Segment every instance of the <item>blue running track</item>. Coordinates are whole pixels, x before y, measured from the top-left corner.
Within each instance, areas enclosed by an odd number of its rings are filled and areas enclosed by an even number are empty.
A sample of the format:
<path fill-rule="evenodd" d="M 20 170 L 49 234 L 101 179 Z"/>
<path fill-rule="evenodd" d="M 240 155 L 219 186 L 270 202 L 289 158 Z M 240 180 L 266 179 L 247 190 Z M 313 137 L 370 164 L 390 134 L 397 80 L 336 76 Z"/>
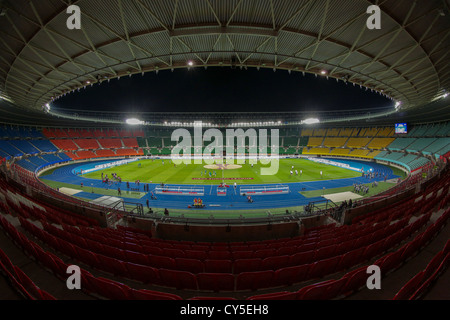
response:
<path fill-rule="evenodd" d="M 240 185 L 236 191 L 232 185 L 227 189 L 227 196 L 217 196 L 217 185 L 203 185 L 204 189 L 205 195 L 201 197 L 208 210 L 245 210 L 279 208 L 302 206 L 306 205 L 310 202 L 323 200 L 322 197 L 307 198 L 300 194 L 301 191 L 309 191 L 353 186 L 355 183 L 360 184 L 370 184 L 375 181 L 384 181 L 384 174 L 388 180 L 400 177 L 392 173 L 392 169 L 386 166 L 378 164 L 355 160 L 332 159 L 333 161 L 347 163 L 356 168 L 364 168 L 366 171 L 371 169 L 375 172 L 380 172 L 379 177 L 372 179 L 363 177 L 295 183 L 283 183 L 291 188 L 289 194 L 267 195 L 258 195 L 252 196 L 254 202 L 250 204 L 244 196 L 240 196 L 238 190 L 245 185 Z M 76 185 L 84 184 L 87 192 L 78 193 L 76 197 L 82 197 L 89 201 L 102 197 L 103 195 L 89 192 L 91 186 L 97 188 L 101 188 L 115 190 L 120 187 L 123 194 L 126 190 L 126 182 L 118 183 L 113 183 L 109 186 L 97 179 L 90 179 L 78 176 L 75 172 L 80 172 L 80 169 L 86 170 L 99 164 L 111 162 L 113 160 L 103 161 L 93 161 L 68 165 L 56 169 L 51 174 L 44 177 L 45 179 L 60 182 Z M 157 195 L 157 200 L 152 200 L 150 193 L 146 193 L 143 197 L 139 199 L 122 197 L 126 202 L 141 203 L 145 208 L 147 199 L 149 199 L 150 207 L 176 209 L 187 209 L 188 205 L 192 205 L 195 196 Z M 139 189 L 140 192 L 144 192 L 144 182 L 139 187 L 134 183 L 130 182 L 130 188 Z M 149 184 L 150 191 L 153 191 L 160 184 Z M 195 185 L 197 187 L 203 186 Z"/>

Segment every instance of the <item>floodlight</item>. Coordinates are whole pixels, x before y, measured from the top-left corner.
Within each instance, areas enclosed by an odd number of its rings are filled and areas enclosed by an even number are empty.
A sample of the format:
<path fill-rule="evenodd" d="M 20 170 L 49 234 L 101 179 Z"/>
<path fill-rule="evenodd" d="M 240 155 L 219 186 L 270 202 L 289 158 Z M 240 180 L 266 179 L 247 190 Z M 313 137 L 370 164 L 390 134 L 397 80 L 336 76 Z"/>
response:
<path fill-rule="evenodd" d="M 302 123 L 307 124 L 315 124 L 320 123 L 320 120 L 316 118 L 310 118 L 303 120 Z"/>
<path fill-rule="evenodd" d="M 134 118 L 129 118 L 131 119 L 127 119 L 126 122 L 127 124 L 132 125 L 139 125 L 144 123 L 144 122 L 138 119 Z"/>

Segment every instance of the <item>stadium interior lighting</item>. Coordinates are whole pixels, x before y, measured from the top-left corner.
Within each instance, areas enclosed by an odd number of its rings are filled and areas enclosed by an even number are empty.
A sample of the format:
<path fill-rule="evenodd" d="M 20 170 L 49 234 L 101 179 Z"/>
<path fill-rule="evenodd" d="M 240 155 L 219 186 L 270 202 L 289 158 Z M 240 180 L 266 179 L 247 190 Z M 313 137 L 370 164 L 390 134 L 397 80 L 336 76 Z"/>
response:
<path fill-rule="evenodd" d="M 189 60 L 187 64 L 190 66 L 193 66 L 194 64 L 192 60 L 190 60 L 190 62 Z"/>
<path fill-rule="evenodd" d="M 49 111 L 50 111 L 51 108 L 49 103 L 48 102 L 45 106 L 48 112 Z"/>
<path fill-rule="evenodd" d="M 127 119 L 126 122 L 127 124 L 132 125 L 139 125 L 144 123 L 144 122 L 138 119 L 134 118 L 129 118 L 131 119 Z"/>
<path fill-rule="evenodd" d="M 316 118 L 310 118 L 303 120 L 302 123 L 307 124 L 315 124 L 320 123 L 320 120 Z"/>
<path fill-rule="evenodd" d="M 395 104 L 395 109 L 398 110 L 401 106 L 402 103 L 399 101 L 398 100 Z"/>
<path fill-rule="evenodd" d="M 322 70 L 321 73 L 322 75 L 326 75 L 327 73 L 327 71 L 326 70 Z"/>
<path fill-rule="evenodd" d="M 4 96 L 0 95 L 0 100 L 6 100 L 4 101 L 12 102 L 10 99 Z"/>

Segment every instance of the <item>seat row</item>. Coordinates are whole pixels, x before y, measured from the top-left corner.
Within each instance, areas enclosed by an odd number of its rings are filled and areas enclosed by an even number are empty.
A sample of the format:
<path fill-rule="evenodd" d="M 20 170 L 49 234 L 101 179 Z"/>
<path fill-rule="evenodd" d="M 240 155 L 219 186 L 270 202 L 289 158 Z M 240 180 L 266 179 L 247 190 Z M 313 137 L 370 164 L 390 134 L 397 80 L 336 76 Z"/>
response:
<path fill-rule="evenodd" d="M 367 270 L 368 266 L 363 266 L 348 272 L 339 279 L 334 279 L 312 284 L 302 288 L 295 292 L 283 291 L 252 296 L 247 300 L 328 300 L 346 296 L 366 286 L 367 278 Z M 412 241 L 404 244 L 396 250 L 386 254 L 377 259 L 373 264 L 380 267 L 382 277 L 384 277 L 401 266 L 426 246 L 429 241 L 438 233 L 447 222 L 450 217 L 450 210 L 447 210 L 435 223 L 430 225 L 423 231 L 416 235 Z M 430 272 L 435 268 L 433 275 L 437 276 L 442 270 L 445 265 L 445 259 L 448 261 L 448 256 L 449 244 L 448 241 L 443 253 L 447 252 L 446 256 L 438 267 L 434 268 L 436 261 L 429 262 Z M 401 299 L 405 297 L 403 292 L 394 298 Z M 429 283 L 424 282 L 423 286 L 429 285 Z M 420 287 L 414 294 L 421 289 Z M 417 298 L 416 294 L 413 298 Z"/>
<path fill-rule="evenodd" d="M 367 260 L 387 250 L 406 238 L 413 232 L 421 226 L 418 221 L 423 225 L 428 220 L 430 215 L 426 215 L 408 227 L 404 228 L 365 247 L 358 248 L 345 253 L 317 261 L 311 260 L 308 264 L 298 260 L 295 265 L 289 265 L 282 267 L 283 262 L 290 261 L 285 257 L 266 260 L 267 266 L 271 266 L 272 270 L 259 270 L 257 263 L 262 261 L 247 259 L 243 259 L 239 262 L 242 268 L 240 273 L 223 272 L 230 270 L 232 262 L 225 260 L 214 261 L 208 262 L 209 271 L 217 271 L 194 273 L 194 271 L 205 271 L 205 269 L 187 271 L 178 269 L 177 267 L 193 268 L 193 259 L 176 259 L 151 255 L 147 256 L 130 252 L 124 252 L 130 261 L 125 261 L 105 255 L 105 251 L 101 254 L 78 246 L 60 238 L 55 237 L 21 217 L 20 221 L 23 227 L 32 234 L 56 250 L 74 259 L 99 270 L 108 272 L 114 275 L 152 284 L 173 287 L 179 289 L 225 291 L 253 290 L 292 284 L 301 282 L 306 280 L 319 279 L 329 274 L 340 271 Z M 305 258 L 305 254 L 291 256 L 299 259 Z"/>
<path fill-rule="evenodd" d="M 448 240 L 443 250 L 439 251 L 431 260 L 427 265 L 426 268 L 418 273 L 403 286 L 401 288 L 394 297 L 393 300 L 415 300 L 421 297 L 438 277 L 446 270 L 450 261 L 450 240 Z"/>
<path fill-rule="evenodd" d="M 280 292 L 269 295 L 255 296 L 248 299 L 255 300 L 264 300 L 269 296 L 271 300 L 282 299 L 288 299 L 333 298 L 341 294 L 355 290 L 364 284 L 367 278 L 366 267 L 362 267 L 356 270 L 349 272 L 340 279 L 326 281 L 303 288 L 296 292 Z M 90 273 L 83 271 L 83 282 L 86 286 L 85 290 L 91 290 L 111 299 L 133 299 L 142 298 L 175 299 L 179 297 L 152 291 L 147 292 L 141 290 L 137 291 L 121 283 L 103 278 L 93 277 Z M 450 212 L 448 208 L 443 215 L 433 224 L 420 234 L 414 237 L 414 240 L 404 245 L 398 250 L 388 254 L 377 260 L 376 264 L 380 265 L 384 275 L 399 266 L 430 240 L 443 226 L 450 216 Z M 171 270 L 164 270 L 159 277 L 179 288 L 194 288 L 217 291 L 217 286 L 221 289 L 231 285 L 222 283 L 232 279 L 228 276 L 219 276 L 219 279 L 216 274 L 207 273 L 194 279 L 183 272 L 171 272 Z M 67 267 L 57 256 L 43 251 L 40 247 L 21 234 L 1 216 L 0 225 L 30 253 L 55 272 L 61 272 L 65 278 Z M 257 283 L 274 277 L 273 273 L 269 272 L 254 273 L 254 272 L 242 277 L 237 288 L 251 288 Z M 285 269 L 299 275 L 302 269 Z M 283 276 L 287 276 L 290 272 L 286 272 Z M 279 271 L 277 278 L 282 276 Z"/>
<path fill-rule="evenodd" d="M 278 264 L 284 260 L 284 264 L 297 263 L 301 261 L 319 260 L 341 254 L 370 244 L 386 237 L 405 227 L 408 219 L 403 219 L 391 225 L 384 223 L 365 230 L 364 233 L 358 233 L 352 238 L 339 240 L 339 238 L 327 241 L 327 245 L 319 246 L 325 242 L 312 243 L 292 241 L 275 247 L 239 246 L 232 247 L 222 246 L 203 247 L 194 245 L 190 247 L 173 247 L 163 246 L 164 242 L 143 241 L 139 244 L 131 242 L 129 238 L 129 242 L 109 239 L 73 231 L 79 229 L 66 226 L 63 230 L 42 220 L 43 227 L 45 231 L 58 238 L 79 246 L 83 248 L 88 248 L 100 254 L 108 254 L 112 257 L 122 260 L 126 259 L 126 252 L 131 252 L 145 256 L 157 257 L 162 260 L 168 258 L 174 259 L 207 260 L 222 260 L 223 264 L 229 261 L 232 265 L 236 260 L 246 259 L 265 260 L 268 266 L 278 260 Z M 219 247 L 223 249 L 218 251 Z"/>
<path fill-rule="evenodd" d="M 18 266 L 14 265 L 4 251 L 0 250 L 0 272 L 3 273 L 12 285 L 25 299 L 32 300 L 55 300 L 55 298 L 47 292 L 39 288 Z"/>
<path fill-rule="evenodd" d="M 366 225 L 345 226 L 323 230 L 323 232 L 311 232 L 301 236 L 271 240 L 243 242 L 218 242 L 214 243 L 171 240 L 166 240 L 142 237 L 131 239 L 128 235 L 124 235 L 112 229 L 99 228 L 75 227 L 63 224 L 62 226 L 64 230 L 74 235 L 126 250 L 159 255 L 177 256 L 176 252 L 180 253 L 179 257 L 184 257 L 186 252 L 193 252 L 202 251 L 207 254 L 212 251 L 216 258 L 222 257 L 223 259 L 232 257 L 238 251 L 254 252 L 259 251 L 259 257 L 274 255 L 284 255 L 302 251 L 315 250 L 333 245 L 337 243 L 342 243 L 350 241 L 375 232 L 389 225 L 389 220 L 374 226 Z"/>
<path fill-rule="evenodd" d="M 131 288 L 126 296 L 117 293 L 122 291 L 121 287 L 125 285 L 110 279 L 94 276 L 87 271 L 80 268 L 82 280 L 82 290 L 88 293 L 102 298 L 113 299 L 153 300 L 181 300 L 181 297 L 173 294 L 143 289 L 139 290 Z M 67 272 L 69 265 L 53 253 L 46 251 L 40 246 L 20 232 L 10 223 L 4 217 L 0 215 L 0 225 L 16 244 L 24 250 L 28 255 L 32 257 L 44 267 L 49 270 L 57 277 L 63 281 L 67 280 Z M 24 273 L 20 273 L 21 280 L 19 281 L 5 268 L 9 273 L 14 284 L 23 292 L 26 299 L 51 300 L 56 298 L 35 286 Z M 8 257 L 0 254 L 0 268 L 3 268 L 3 262 Z M 14 268 L 15 273 L 19 268 Z M 9 270 L 13 264 L 9 264 Z M 20 281 L 24 282 L 23 286 Z"/>

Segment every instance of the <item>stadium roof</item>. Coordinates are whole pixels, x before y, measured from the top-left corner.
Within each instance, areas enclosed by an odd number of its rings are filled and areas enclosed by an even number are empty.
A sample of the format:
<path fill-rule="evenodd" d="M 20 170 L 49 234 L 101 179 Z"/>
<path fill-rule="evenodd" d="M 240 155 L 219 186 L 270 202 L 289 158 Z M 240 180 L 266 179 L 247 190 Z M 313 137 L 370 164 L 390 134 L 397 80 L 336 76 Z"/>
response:
<path fill-rule="evenodd" d="M 84 87 L 113 78 L 168 69 L 192 67 L 223 66 L 273 68 L 310 73 L 346 81 L 369 88 L 403 103 L 404 108 L 420 108 L 450 90 L 450 36 L 449 4 L 447 0 L 382 0 L 378 1 L 360 0 L 258 0 L 84 0 L 72 1 L 50 0 L 0 0 L 0 96 L 21 107 L 40 109 L 47 103 L 58 97 Z M 71 14 L 66 11 L 71 3 L 81 8 L 81 30 L 69 30 L 66 24 Z M 368 7 L 375 4 L 381 8 L 381 29 L 369 30 L 366 25 L 369 16 Z M 168 94 L 177 88 L 168 88 Z"/>

